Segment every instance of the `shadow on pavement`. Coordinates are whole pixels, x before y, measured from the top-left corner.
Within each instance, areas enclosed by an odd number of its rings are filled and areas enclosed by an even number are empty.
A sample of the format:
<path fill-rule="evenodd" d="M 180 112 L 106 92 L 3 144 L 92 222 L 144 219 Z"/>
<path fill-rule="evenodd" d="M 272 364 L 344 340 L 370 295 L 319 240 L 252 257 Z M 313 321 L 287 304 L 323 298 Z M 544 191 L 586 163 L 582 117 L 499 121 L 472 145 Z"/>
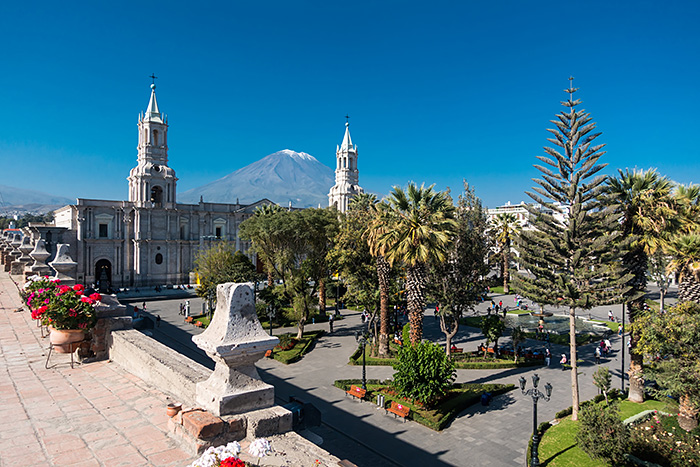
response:
<path fill-rule="evenodd" d="M 401 440 L 396 437 L 404 431 L 390 433 L 371 424 L 371 413 L 358 416 L 348 412 L 337 406 L 336 402 L 328 402 L 264 370 L 258 369 L 262 379 L 275 387 L 275 393 L 279 404 L 286 404 L 291 396 L 298 396 L 306 402 L 314 404 L 321 412 L 323 417 L 323 426 L 312 429 L 324 438 L 323 448 L 341 459 L 347 459 L 359 466 L 428 465 L 438 467 L 451 465 L 438 460 L 438 456 L 446 451 L 431 453 L 423 450 Z M 375 444 L 378 439 L 383 440 L 381 452 L 370 447 L 369 444 Z M 362 403 L 371 408 L 373 404 Z"/>

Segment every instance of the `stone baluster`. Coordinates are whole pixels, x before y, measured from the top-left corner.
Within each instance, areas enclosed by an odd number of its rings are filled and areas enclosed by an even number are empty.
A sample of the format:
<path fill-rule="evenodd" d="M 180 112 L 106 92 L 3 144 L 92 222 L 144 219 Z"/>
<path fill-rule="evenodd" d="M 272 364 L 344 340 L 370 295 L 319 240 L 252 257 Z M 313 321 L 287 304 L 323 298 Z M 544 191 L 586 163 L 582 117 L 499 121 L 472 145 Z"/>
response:
<path fill-rule="evenodd" d="M 50 257 L 50 253 L 46 250 L 45 241 L 39 237 L 33 250 L 29 255 L 33 258 L 34 262 L 29 268 L 29 275 L 39 275 L 43 276 L 50 274 L 50 269 L 46 262 L 46 260 Z"/>
<path fill-rule="evenodd" d="M 5 264 L 7 255 L 9 251 L 10 237 L 10 232 L 5 230 L 0 238 L 0 264 Z"/>
<path fill-rule="evenodd" d="M 23 273 L 24 263 L 18 261 L 22 254 L 18 247 L 22 244 L 22 236 L 19 234 L 15 234 L 11 243 L 12 251 L 10 251 L 7 264 L 6 265 L 6 271 L 11 272 L 9 274 L 18 275 Z"/>
<path fill-rule="evenodd" d="M 254 363 L 260 359 L 279 342 L 278 338 L 269 336 L 263 329 L 257 317 L 254 304 L 252 284 L 225 283 L 217 285 L 217 308 L 211 323 L 203 333 L 193 337 L 192 341 L 215 361 L 215 368 L 210 378 L 197 384 L 196 394 L 197 400 L 205 409 L 218 416 L 240 413 L 271 407 L 274 403 L 274 387 L 263 382 L 259 376 Z"/>
<path fill-rule="evenodd" d="M 59 279 L 62 285 L 75 285 L 75 277 L 77 265 L 77 262 L 73 261 L 69 253 L 69 244 L 58 244 L 55 259 L 51 262 L 49 264 L 56 272 L 55 278 Z"/>

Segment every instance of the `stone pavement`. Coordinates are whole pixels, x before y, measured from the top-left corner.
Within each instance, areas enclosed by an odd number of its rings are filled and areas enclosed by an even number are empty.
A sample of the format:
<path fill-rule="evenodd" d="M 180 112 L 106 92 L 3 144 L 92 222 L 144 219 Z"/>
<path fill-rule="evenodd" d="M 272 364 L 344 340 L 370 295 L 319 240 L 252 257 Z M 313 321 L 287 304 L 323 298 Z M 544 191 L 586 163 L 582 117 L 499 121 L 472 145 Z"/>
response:
<path fill-rule="evenodd" d="M 379 410 L 372 403 L 353 401 L 332 384 L 335 379 L 361 378 L 362 366 L 347 366 L 348 358 L 356 347 L 354 332 L 362 328 L 358 311 L 343 310 L 344 319 L 335 321 L 333 334 L 322 337 L 316 344 L 314 350 L 297 363 L 285 365 L 270 359 L 261 360 L 258 365 L 262 379 L 275 386 L 277 403 L 285 404 L 292 395 L 312 403 L 323 413 L 323 424 L 304 434 L 340 459 L 348 459 L 359 466 L 425 465 L 438 466 L 490 465 L 495 466 L 523 465 L 527 444 L 532 431 L 532 401 L 517 390 L 495 398 L 490 406 L 474 405 L 459 415 L 448 428 L 439 433 L 412 422 L 405 423 Z M 519 376 L 524 375 L 531 387 L 531 374 L 539 373 L 542 385 L 549 380 L 554 387 L 551 401 L 538 403 L 539 422 L 553 419 L 556 412 L 571 405 L 571 373 L 559 365 L 557 356 L 563 353 L 569 354 L 568 346 L 552 346 L 552 366 L 499 370 L 458 370 L 457 382 L 502 383 L 518 384 Z M 206 357 L 182 335 L 201 331 L 183 322 L 183 317 L 178 315 L 179 300 L 148 302 L 148 312 L 162 316 L 161 327 L 153 330 L 154 337 L 167 345 L 174 344 L 183 352 L 207 365 Z M 593 357 L 594 345 L 579 347 L 579 359 L 585 360 L 579 366 L 580 400 L 590 399 L 598 393 L 592 382 L 592 375 L 596 368 Z M 614 350 L 602 364 L 610 367 L 613 377 L 612 386 L 620 388 L 620 338 L 614 335 L 611 339 Z M 469 350 L 474 349 L 484 339 L 477 329 L 462 327 L 454 343 Z M 425 338 L 444 343 L 444 338 L 430 308 L 424 322 Z M 620 305 L 613 307 L 598 307 L 580 314 L 606 320 L 608 309 L 612 309 L 617 319 L 622 315 Z M 392 367 L 367 366 L 367 378 L 384 379 L 393 376 Z M 512 306 L 513 296 L 494 296 L 494 300 Z M 307 325 L 307 329 L 328 329 L 328 323 Z M 273 330 L 276 335 L 285 332 L 296 332 L 293 328 Z M 479 313 L 485 313 L 488 302 L 477 307 Z M 525 345 L 541 346 L 542 342 L 528 341 Z M 559 315 L 567 312 L 563 309 L 551 309 Z M 500 342 L 508 342 L 510 338 L 506 337 Z"/>
<path fill-rule="evenodd" d="M 5 423 L 0 424 L 0 466 L 183 466 L 192 461 L 191 456 L 182 451 L 167 435 L 167 418 L 165 408 L 169 401 L 167 395 L 145 384 L 113 363 L 107 361 L 78 365 L 71 370 L 67 354 L 53 354 L 50 361 L 51 369 L 44 369 L 48 344 L 27 312 L 14 312 L 21 304 L 15 286 L 5 272 L 0 277 L 0 405 Z"/>

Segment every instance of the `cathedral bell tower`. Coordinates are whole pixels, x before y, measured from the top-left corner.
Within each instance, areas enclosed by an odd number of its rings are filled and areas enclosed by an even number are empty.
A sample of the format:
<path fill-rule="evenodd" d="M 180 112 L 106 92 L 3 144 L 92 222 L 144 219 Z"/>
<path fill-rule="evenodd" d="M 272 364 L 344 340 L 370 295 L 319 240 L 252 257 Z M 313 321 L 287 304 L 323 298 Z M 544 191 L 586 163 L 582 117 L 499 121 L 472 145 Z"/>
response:
<path fill-rule="evenodd" d="M 345 123 L 345 134 L 341 145 L 337 146 L 336 155 L 337 163 L 335 173 L 335 184 L 331 189 L 328 195 L 329 199 L 329 206 L 333 206 L 341 212 L 346 212 L 350 200 L 356 195 L 365 192 L 359 185 L 359 173 L 357 165 L 357 161 L 358 155 L 357 146 L 352 143 L 349 131 L 349 122 Z"/>
<path fill-rule="evenodd" d="M 167 134 L 168 128 L 167 117 L 159 112 L 155 90 L 156 86 L 152 83 L 150 100 L 146 112 L 139 115 L 138 125 L 139 133 L 137 166 L 132 169 L 128 178 L 129 184 L 129 201 L 134 203 L 138 207 L 147 207 L 174 208 L 176 201 L 176 184 L 177 180 L 174 170 L 168 166 L 167 143 Z"/>

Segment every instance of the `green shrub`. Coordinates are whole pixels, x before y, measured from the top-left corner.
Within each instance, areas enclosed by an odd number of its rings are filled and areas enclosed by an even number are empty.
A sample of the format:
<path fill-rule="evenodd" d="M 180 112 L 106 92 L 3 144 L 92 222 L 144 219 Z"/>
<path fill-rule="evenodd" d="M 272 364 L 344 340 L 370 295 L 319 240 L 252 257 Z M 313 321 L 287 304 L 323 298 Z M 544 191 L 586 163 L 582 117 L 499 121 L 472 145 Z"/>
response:
<path fill-rule="evenodd" d="M 579 423 L 579 429 L 576 437 L 577 445 L 593 459 L 602 459 L 615 465 L 622 463 L 628 450 L 630 433 L 628 428 L 621 420 L 617 404 L 606 405 L 600 404 L 587 404 L 580 410 Z"/>
<path fill-rule="evenodd" d="M 410 343 L 410 323 L 406 323 L 402 329 L 402 341 L 405 345 L 409 345 Z"/>
<path fill-rule="evenodd" d="M 417 400 L 428 406 L 435 402 L 449 390 L 456 375 L 454 362 L 448 358 L 441 346 L 430 342 L 422 342 L 414 345 L 405 345 L 399 350 L 396 363 L 392 366 L 396 372 L 393 377 L 394 381 L 394 387 L 401 397 Z"/>

